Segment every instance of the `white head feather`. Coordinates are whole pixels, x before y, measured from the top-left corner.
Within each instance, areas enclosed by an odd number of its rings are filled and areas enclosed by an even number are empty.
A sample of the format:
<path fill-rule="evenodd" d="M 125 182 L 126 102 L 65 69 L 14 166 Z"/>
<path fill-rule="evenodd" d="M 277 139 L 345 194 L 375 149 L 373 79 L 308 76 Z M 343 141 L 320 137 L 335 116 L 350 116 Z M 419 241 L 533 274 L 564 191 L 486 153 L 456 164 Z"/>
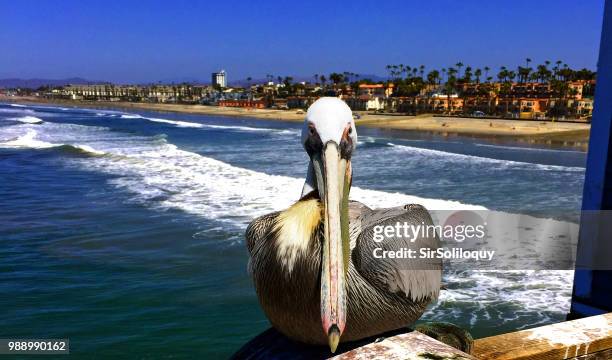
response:
<path fill-rule="evenodd" d="M 314 126 L 323 144 L 332 141 L 339 145 L 344 131 L 348 123 L 352 127 L 352 131 L 350 135 L 353 140 L 353 146 L 357 145 L 357 135 L 351 109 L 346 103 L 338 98 L 332 97 L 322 97 L 313 103 L 308 109 L 301 136 L 303 145 L 309 136 L 309 123 Z"/>
<path fill-rule="evenodd" d="M 315 101 L 309 108 L 307 112 L 305 121 L 302 129 L 301 140 L 303 145 L 307 141 L 309 134 L 309 127 L 311 123 L 314 126 L 323 144 L 332 141 L 339 145 L 346 126 L 350 124 L 352 130 L 349 135 L 352 139 L 353 149 L 357 146 L 357 134 L 351 109 L 346 103 L 338 98 L 332 97 L 322 97 Z M 302 197 L 309 193 L 315 189 L 315 182 L 312 164 L 310 162 L 304 186 L 302 190 Z"/>

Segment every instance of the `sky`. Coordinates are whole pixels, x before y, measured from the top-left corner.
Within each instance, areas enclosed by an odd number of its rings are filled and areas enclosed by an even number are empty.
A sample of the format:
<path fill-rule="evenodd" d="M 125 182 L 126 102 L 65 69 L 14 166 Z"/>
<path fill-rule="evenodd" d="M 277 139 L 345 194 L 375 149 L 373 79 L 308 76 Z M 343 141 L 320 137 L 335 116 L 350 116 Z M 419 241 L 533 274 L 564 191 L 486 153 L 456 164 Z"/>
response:
<path fill-rule="evenodd" d="M 501 65 L 512 67 L 523 64 L 527 56 L 535 63 L 561 60 L 574 68 L 596 68 L 604 0 L 521 0 L 351 1 L 310 0 L 306 1 L 178 1 L 0 0 L 0 78 L 35 78 L 58 79 L 75 77 L 124 83 L 138 83 L 195 79 L 209 81 L 211 72 L 225 68 L 230 81 L 251 77 L 257 79 L 270 74 L 277 76 L 307 76 L 347 71 L 363 74 L 386 75 L 386 64 L 426 65 L 426 70 L 450 66 L 460 61 L 475 68 L 487 66 L 496 69 Z"/>

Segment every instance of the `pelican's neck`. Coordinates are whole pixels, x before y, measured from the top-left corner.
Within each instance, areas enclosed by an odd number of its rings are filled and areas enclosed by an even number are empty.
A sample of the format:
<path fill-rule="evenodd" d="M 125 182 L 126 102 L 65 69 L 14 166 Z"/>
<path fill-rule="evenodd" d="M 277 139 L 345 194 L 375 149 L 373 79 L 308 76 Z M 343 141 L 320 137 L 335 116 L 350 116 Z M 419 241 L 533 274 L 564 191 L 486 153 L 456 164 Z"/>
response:
<path fill-rule="evenodd" d="M 306 177 L 305 181 L 300 198 L 304 198 L 305 196 L 309 194 L 313 191 L 317 190 L 316 178 L 314 172 L 314 167 L 312 161 L 309 161 L 309 163 Z"/>
<path fill-rule="evenodd" d="M 290 272 L 292 271 L 296 260 L 299 256 L 307 253 L 313 234 L 319 226 L 322 220 L 322 209 L 320 201 L 316 198 L 300 200 L 290 207 L 279 214 L 276 221 L 275 228 L 277 235 L 276 243 L 277 247 L 277 256 L 283 266 Z"/>

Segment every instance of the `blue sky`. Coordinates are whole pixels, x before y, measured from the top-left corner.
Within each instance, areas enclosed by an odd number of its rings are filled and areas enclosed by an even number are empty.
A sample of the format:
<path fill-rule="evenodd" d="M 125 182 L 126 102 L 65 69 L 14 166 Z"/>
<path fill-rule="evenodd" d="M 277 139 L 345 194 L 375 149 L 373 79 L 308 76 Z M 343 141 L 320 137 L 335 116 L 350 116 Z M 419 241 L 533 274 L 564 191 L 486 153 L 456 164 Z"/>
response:
<path fill-rule="evenodd" d="M 313 0 L 307 1 L 94 1 L 0 0 L 0 77 L 42 78 L 62 78 L 78 76 L 90 79 L 120 82 L 148 82 L 186 78 L 209 79 L 211 71 L 223 68 L 227 70 L 230 81 L 247 77 L 263 78 L 266 74 L 308 76 L 317 73 L 351 71 L 356 73 L 385 75 L 385 64 L 425 65 L 428 69 L 446 67 L 459 61 L 477 67 L 505 65 L 515 67 L 529 57 L 535 62 L 563 60 L 571 66 L 595 69 L 603 11 L 603 0 L 570 1 L 564 0 L 524 0 L 348 1 L 340 2 Z"/>

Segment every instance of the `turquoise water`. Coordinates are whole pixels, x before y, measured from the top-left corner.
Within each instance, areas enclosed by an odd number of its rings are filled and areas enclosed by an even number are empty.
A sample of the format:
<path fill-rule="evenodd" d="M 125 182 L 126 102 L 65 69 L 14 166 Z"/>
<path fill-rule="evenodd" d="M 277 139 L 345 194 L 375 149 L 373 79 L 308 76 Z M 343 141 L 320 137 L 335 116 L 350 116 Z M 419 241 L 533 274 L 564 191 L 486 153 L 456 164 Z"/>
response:
<path fill-rule="evenodd" d="M 247 258 L 242 235 L 251 218 L 287 206 L 299 196 L 307 159 L 299 143 L 299 124 L 216 117 L 147 112 L 130 113 L 122 111 L 0 104 L 0 274 L 1 307 L 0 338 L 70 338 L 72 354 L 84 358 L 225 358 L 252 337 L 269 326 L 258 305 L 246 268 Z M 577 151 L 513 146 L 477 140 L 359 129 L 360 141 L 354 160 L 354 198 L 372 206 L 388 206 L 411 202 L 454 208 L 473 204 L 509 212 L 579 210 L 586 154 Z M 425 315 L 425 319 L 444 319 L 468 328 L 477 337 L 562 320 L 569 308 L 571 271 L 509 272 L 505 273 L 446 273 L 445 282 L 449 288 Z"/>

